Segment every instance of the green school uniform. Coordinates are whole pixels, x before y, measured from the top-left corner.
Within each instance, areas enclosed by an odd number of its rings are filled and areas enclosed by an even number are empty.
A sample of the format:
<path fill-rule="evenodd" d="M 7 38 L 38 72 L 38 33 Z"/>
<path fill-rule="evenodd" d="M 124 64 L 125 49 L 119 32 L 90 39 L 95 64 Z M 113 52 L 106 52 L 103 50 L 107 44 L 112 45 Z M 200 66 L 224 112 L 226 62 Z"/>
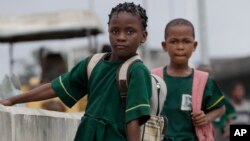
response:
<path fill-rule="evenodd" d="M 167 129 L 165 133 L 164 141 L 197 141 L 195 131 L 191 117 L 191 109 L 192 105 L 191 96 L 192 91 L 193 71 L 191 75 L 183 77 L 177 77 L 169 76 L 164 70 L 164 80 L 167 86 L 167 97 L 161 114 L 167 117 L 169 121 Z M 223 95 L 216 83 L 211 77 L 209 77 L 205 88 L 205 92 L 203 96 L 202 103 L 202 110 L 206 113 L 213 109 L 221 107 L 223 104 Z M 166 70 L 166 67 L 163 68 Z"/>
<path fill-rule="evenodd" d="M 52 81 L 52 87 L 63 102 L 70 107 L 72 106 L 85 95 L 88 94 L 88 101 L 85 113 L 81 120 L 75 139 L 75 141 L 126 141 L 125 130 L 125 124 L 138 118 L 141 124 L 145 123 L 150 118 L 150 105 L 149 105 L 151 94 L 151 79 L 149 71 L 141 61 L 136 61 L 129 69 L 129 79 L 127 96 L 126 101 L 126 107 L 125 112 L 121 104 L 121 99 L 118 86 L 116 80 L 117 71 L 122 62 L 109 62 L 103 59 L 94 68 L 88 81 L 86 70 L 87 65 L 87 58 L 77 65 L 69 72 L 57 78 Z"/>

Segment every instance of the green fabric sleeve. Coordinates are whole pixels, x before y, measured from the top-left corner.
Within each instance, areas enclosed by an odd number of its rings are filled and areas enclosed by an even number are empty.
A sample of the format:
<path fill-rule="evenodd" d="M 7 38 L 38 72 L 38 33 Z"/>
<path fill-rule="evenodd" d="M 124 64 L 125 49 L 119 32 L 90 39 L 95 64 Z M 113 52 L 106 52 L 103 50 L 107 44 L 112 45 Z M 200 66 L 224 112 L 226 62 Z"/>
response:
<path fill-rule="evenodd" d="M 56 93 L 57 96 L 69 107 L 71 107 L 87 93 L 87 81 L 88 83 L 86 72 L 87 58 L 76 65 L 71 71 L 64 74 L 53 80 L 52 81 L 52 87 Z"/>
<path fill-rule="evenodd" d="M 151 78 L 149 70 L 140 62 L 136 62 L 131 66 L 129 78 L 128 89 L 126 104 L 126 108 L 125 112 L 126 116 L 126 121 L 127 123 L 133 120 L 138 119 L 139 119 L 140 124 L 142 124 L 146 122 L 150 117 L 150 99 L 152 91 L 151 80 Z"/>

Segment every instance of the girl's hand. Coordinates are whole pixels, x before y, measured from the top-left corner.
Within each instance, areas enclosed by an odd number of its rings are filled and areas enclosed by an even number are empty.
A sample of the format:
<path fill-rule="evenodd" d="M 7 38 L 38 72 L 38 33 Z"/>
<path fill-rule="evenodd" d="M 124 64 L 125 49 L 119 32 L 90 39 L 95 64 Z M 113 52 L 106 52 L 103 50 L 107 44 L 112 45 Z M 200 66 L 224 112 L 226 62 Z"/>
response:
<path fill-rule="evenodd" d="M 191 114 L 194 126 L 203 126 L 209 123 L 210 122 L 206 115 L 203 111 L 201 111 L 194 113 L 192 112 Z"/>
<path fill-rule="evenodd" d="M 12 106 L 13 105 L 11 101 L 7 99 L 5 100 L 0 100 L 0 104 L 6 106 Z"/>

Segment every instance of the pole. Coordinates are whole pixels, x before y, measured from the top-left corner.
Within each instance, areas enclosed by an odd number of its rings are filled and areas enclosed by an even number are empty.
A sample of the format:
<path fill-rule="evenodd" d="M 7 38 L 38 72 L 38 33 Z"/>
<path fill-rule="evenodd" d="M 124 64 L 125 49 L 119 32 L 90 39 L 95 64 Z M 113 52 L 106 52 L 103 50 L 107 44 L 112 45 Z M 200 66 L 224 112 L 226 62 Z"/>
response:
<path fill-rule="evenodd" d="M 199 26 L 200 40 L 199 44 L 201 52 L 201 63 L 203 64 L 207 64 L 208 66 L 210 62 L 209 61 L 209 57 L 208 57 L 209 55 L 207 43 L 208 38 L 207 35 L 206 14 L 206 10 L 205 1 L 203 0 L 197 0 L 198 2 L 198 14 Z"/>
<path fill-rule="evenodd" d="M 94 0 L 89 0 L 89 10 L 95 10 L 93 9 L 94 7 Z"/>
<path fill-rule="evenodd" d="M 11 41 L 9 49 L 9 63 L 10 67 L 9 65 L 10 69 L 10 75 L 14 74 L 13 73 L 14 62 L 13 55 L 13 44 Z"/>

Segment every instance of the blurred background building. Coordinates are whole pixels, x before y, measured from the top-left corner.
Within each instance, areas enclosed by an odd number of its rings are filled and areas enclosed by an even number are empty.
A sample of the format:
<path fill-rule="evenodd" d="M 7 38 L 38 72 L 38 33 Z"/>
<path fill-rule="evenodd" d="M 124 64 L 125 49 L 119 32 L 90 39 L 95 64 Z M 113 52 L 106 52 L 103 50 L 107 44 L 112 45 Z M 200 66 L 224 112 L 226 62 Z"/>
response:
<path fill-rule="evenodd" d="M 6 74 L 10 76 L 15 73 L 20 79 L 20 84 L 23 91 L 30 89 L 50 80 L 59 75 L 69 70 L 82 59 L 96 52 L 101 52 L 103 45 L 109 44 L 107 27 L 108 15 L 112 7 L 125 0 L 108 1 L 102 2 L 95 0 L 25 0 L 21 2 L 17 0 L 2 0 L 0 3 L 0 53 L 1 57 L 0 64 L 0 80 L 2 80 Z M 205 64 L 210 65 L 216 79 L 226 94 L 230 94 L 230 83 L 236 80 L 241 81 L 245 84 L 247 98 L 249 98 L 250 85 L 249 80 L 249 61 L 250 52 L 248 35 L 250 31 L 250 19 L 248 15 L 250 11 L 248 7 L 250 1 L 246 0 L 237 1 L 233 0 L 221 0 L 223 1 L 211 0 L 207 1 L 193 0 L 186 1 L 180 0 L 158 0 L 157 2 L 148 0 L 127 0 L 127 2 L 132 2 L 140 4 L 146 8 L 149 19 L 148 26 L 148 38 L 146 43 L 141 46 L 139 52 L 149 68 L 157 67 L 168 63 L 168 56 L 163 51 L 161 47 L 161 42 L 164 38 L 164 29 L 167 22 L 174 18 L 185 18 L 189 20 L 194 24 L 196 31 L 196 38 L 198 42 L 198 47 L 191 59 L 190 65 L 196 67 L 200 64 Z M 66 111 L 78 111 L 84 109 L 85 98 L 82 102 L 71 109 L 66 109 Z M 42 104 L 33 103 L 27 105 L 36 108 L 40 108 Z M 42 48 L 44 52 L 41 53 Z"/>

